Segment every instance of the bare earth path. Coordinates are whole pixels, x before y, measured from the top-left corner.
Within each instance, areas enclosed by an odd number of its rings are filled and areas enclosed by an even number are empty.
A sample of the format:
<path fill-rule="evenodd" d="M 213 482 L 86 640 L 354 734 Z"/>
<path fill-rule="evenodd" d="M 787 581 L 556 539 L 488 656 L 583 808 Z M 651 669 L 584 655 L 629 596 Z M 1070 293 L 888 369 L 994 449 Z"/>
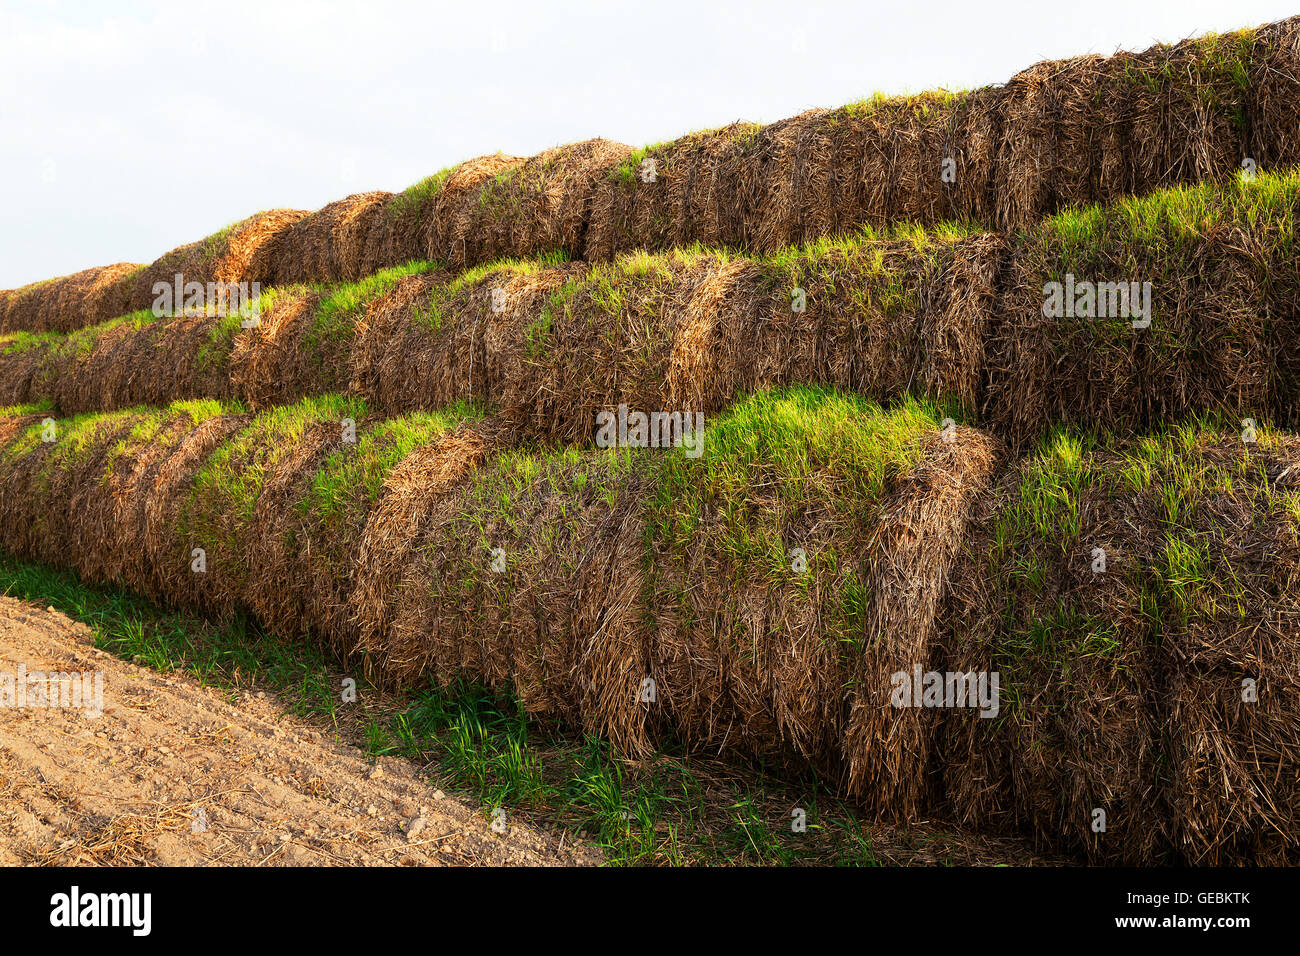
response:
<path fill-rule="evenodd" d="M 0 596 L 0 676 L 28 672 L 103 672 L 103 715 L 68 708 L 0 707 L 0 864 L 127 865 L 567 865 L 599 863 L 598 852 L 568 844 L 560 837 L 508 823 L 504 834 L 495 833 L 487 816 L 419 781 L 408 762 L 381 760 L 377 774 L 365 755 L 282 713 L 272 700 L 246 696 L 232 705 L 222 693 L 179 675 L 166 675 L 132 665 L 92 646 L 90 630 L 61 614 Z"/>

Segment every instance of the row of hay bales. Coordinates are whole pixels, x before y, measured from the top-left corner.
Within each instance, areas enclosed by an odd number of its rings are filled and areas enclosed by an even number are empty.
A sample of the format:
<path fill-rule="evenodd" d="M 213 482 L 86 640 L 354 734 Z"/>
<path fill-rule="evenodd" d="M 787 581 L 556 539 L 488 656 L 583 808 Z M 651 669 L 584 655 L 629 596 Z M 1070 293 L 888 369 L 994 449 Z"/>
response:
<path fill-rule="evenodd" d="M 308 214 L 304 211 L 282 210 L 263 211 L 203 239 L 174 249 L 150 265 L 124 263 L 84 270 L 69 276 L 39 282 L 14 290 L 0 291 L 0 332 L 69 332 L 152 307 L 157 297 L 153 290 L 158 281 L 172 286 L 179 272 L 187 283 L 237 283 L 255 281 L 260 249 L 289 226 Z"/>
<path fill-rule="evenodd" d="M 816 769 L 875 814 L 904 820 L 944 815 L 976 830 L 1026 830 L 1048 847 L 1114 863 L 1298 863 L 1300 855 L 1300 438 L 1262 428 L 1251 442 L 1232 430 L 1196 420 L 1142 437 L 1109 438 L 1063 429 L 1018 459 L 984 431 L 942 425 L 946 410 L 905 400 L 888 408 L 832 391 L 792 387 L 742 398 L 708 425 L 700 457 L 675 449 L 603 450 L 530 444 L 472 403 L 382 420 L 358 400 L 326 395 L 252 415 L 214 401 L 62 419 L 51 442 L 42 441 L 43 413 L 10 408 L 0 419 L 0 547 L 211 614 L 247 611 L 287 638 L 314 638 L 393 685 L 468 678 L 517 693 L 527 710 L 606 737 L 631 756 L 673 738 L 694 749 Z M 965 708 L 894 707 L 895 675 L 919 670 L 999 673 L 997 716 Z M 205 571 L 194 571 L 195 548 L 205 549 Z"/>
<path fill-rule="evenodd" d="M 194 316 L 162 321 L 136 315 L 61 337 L 22 335 L 0 338 L 0 402 L 48 401 L 66 414 L 205 397 L 241 400 L 256 409 L 338 389 L 356 395 L 387 416 L 468 399 L 491 402 L 514 427 L 550 440 L 581 441 L 591 437 L 597 412 L 624 403 L 635 409 L 718 412 L 734 395 L 785 384 L 822 384 L 885 402 L 910 391 L 964 406 L 980 425 L 1018 449 L 1055 424 L 1125 430 L 1147 429 L 1191 412 L 1213 411 L 1300 428 L 1300 261 L 1293 246 L 1300 204 L 1300 169 L 1201 185 L 1056 215 L 1011 242 L 957 227 L 841 242 L 823 241 L 758 258 L 695 250 L 628 254 L 608 263 L 587 264 L 554 257 L 492 264 L 453 276 L 418 262 L 336 288 L 286 287 L 264 294 L 260 328 L 244 331 L 237 317 Z M 1044 287 L 1137 282 L 1150 282 L 1149 327 L 1124 314 L 1102 315 L 1046 315 Z"/>
<path fill-rule="evenodd" d="M 208 247 L 223 234 L 175 251 L 140 273 L 119 265 L 0 294 L 0 330 L 66 330 L 148 306 L 154 281 L 170 281 L 177 270 L 199 282 L 219 279 L 277 284 L 351 281 L 411 260 L 439 261 L 452 270 L 559 249 L 575 260 L 606 261 L 636 249 L 654 252 L 696 244 L 760 253 L 868 227 L 967 219 L 1007 232 L 1025 229 L 1070 204 L 1106 203 L 1173 185 L 1229 177 L 1248 159 L 1263 171 L 1300 163 L 1300 17 L 1259 28 L 1153 47 L 1145 52 L 1041 62 L 1001 85 L 963 93 L 934 92 L 814 110 L 768 125 L 738 123 L 639 150 L 600 139 L 555 148 L 528 159 L 498 154 L 461 163 L 396 194 L 369 192 L 350 196 L 310 214 L 277 210 L 231 228 L 248 236 L 242 252 L 224 257 Z"/>
<path fill-rule="evenodd" d="M 339 288 L 284 287 L 262 295 L 258 327 L 245 329 L 240 316 L 194 315 L 165 319 L 136 314 L 65 336 L 16 335 L 0 339 L 0 400 L 13 404 L 44 400 L 68 414 L 193 398 L 234 399 L 257 409 L 339 389 L 355 394 L 385 415 L 438 407 L 457 399 L 489 401 L 512 423 L 534 435 L 569 441 L 589 439 L 597 411 L 626 403 L 635 408 L 716 412 L 738 392 L 798 382 L 832 385 L 882 400 L 913 389 L 975 405 L 981 364 L 978 353 L 1002 246 L 996 237 L 956 235 L 829 245 L 762 261 L 696 251 L 631 256 L 597 266 L 547 259 L 508 263 L 451 277 L 420 262 Z M 803 311 L 794 311 L 794 288 L 803 289 Z"/>
<path fill-rule="evenodd" d="M 1265 26 L 1105 57 L 1093 55 L 1036 64 L 1000 86 L 959 93 L 942 91 L 891 98 L 881 96 L 835 109 L 817 109 L 767 125 L 740 122 L 638 150 L 599 138 L 552 149 L 533 157 L 486 156 L 443 171 L 397 195 L 366 192 L 332 204 L 286 230 L 273 246 L 265 282 L 351 280 L 409 259 L 427 259 L 458 270 L 503 257 L 526 258 L 554 248 L 588 261 L 607 261 L 623 253 L 699 245 L 762 253 L 860 228 L 969 219 L 1009 232 L 1029 227 L 1067 205 L 1105 202 L 1174 185 L 1232 176 L 1247 158 L 1264 170 L 1300 163 L 1300 17 Z"/>

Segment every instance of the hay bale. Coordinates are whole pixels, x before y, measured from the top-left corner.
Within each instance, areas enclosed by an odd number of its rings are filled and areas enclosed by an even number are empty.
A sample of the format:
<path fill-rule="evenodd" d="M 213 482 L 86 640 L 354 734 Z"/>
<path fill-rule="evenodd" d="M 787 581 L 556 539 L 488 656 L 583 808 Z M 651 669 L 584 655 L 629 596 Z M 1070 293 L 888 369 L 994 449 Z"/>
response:
<path fill-rule="evenodd" d="M 507 344 L 492 340 L 493 330 L 524 315 L 534 315 L 540 297 L 556 285 L 571 267 L 553 267 L 548 260 L 475 269 L 448 282 L 445 274 L 415 275 L 402 278 L 391 292 L 377 298 L 357 323 L 352 353 L 352 390 L 385 415 L 420 409 L 433 409 L 457 400 L 496 400 L 508 374 L 504 360 L 489 354 L 489 342 L 504 350 Z"/>
<path fill-rule="evenodd" d="M 161 323 L 147 312 L 129 315 L 75 331 L 53 347 L 33 380 L 65 415 L 121 409 L 139 403 L 132 400 L 132 386 L 143 371 L 147 376 L 148 366 L 137 362 L 137 356 L 158 356 L 152 347 Z"/>
<path fill-rule="evenodd" d="M 1064 431 L 1045 442 L 1002 481 L 975 525 L 950 587 L 945 646 L 951 669 L 994 669 L 1001 674 L 1002 712 L 995 721 L 953 714 L 940 749 L 947 795 L 962 824 L 1026 829 L 1047 846 L 1111 863 L 1294 861 L 1299 742 L 1294 733 L 1295 652 L 1298 496 L 1287 478 L 1298 463 L 1294 438 L 1284 455 L 1275 436 L 1265 430 L 1253 448 L 1234 433 L 1192 423 L 1142 438 L 1089 445 Z M 1245 676 L 1257 677 L 1263 692 L 1259 707 L 1242 709 L 1230 700 Z M 1106 812 L 1105 832 L 1092 829 L 1096 810 Z"/>
<path fill-rule="evenodd" d="M 1158 776 L 1160 726 L 1155 712 L 1159 673 L 1151 631 L 1141 616 L 1142 576 L 1158 532 L 1149 500 L 1114 498 L 1096 475 L 1102 467 L 1069 436 L 1060 436 L 1038 450 L 1004 478 L 953 573 L 946 619 L 948 668 L 1000 674 L 1001 711 L 994 720 L 959 711 L 951 714 L 942 763 L 946 791 L 960 822 L 995 829 L 1011 825 L 1030 832 L 1042 845 L 1111 863 L 1151 864 L 1170 854 Z M 1105 573 L 1093 573 L 1094 547 L 1105 550 Z M 1091 830 L 1097 809 L 1105 813 L 1105 833 Z"/>
<path fill-rule="evenodd" d="M 80 573 L 86 581 L 123 583 L 156 599 L 176 600 L 185 595 L 182 589 L 164 586 L 172 562 L 189 573 L 189 550 L 179 553 L 173 533 L 160 533 L 166 517 L 173 514 L 178 491 L 201 456 L 240 422 L 215 401 L 181 402 L 163 409 L 133 409 L 56 420 L 56 441 L 42 441 L 44 412 L 5 421 L 20 427 L 0 427 L 0 511 L 4 516 L 3 547 L 11 553 Z"/>
<path fill-rule="evenodd" d="M 196 592 L 196 575 L 192 568 L 192 539 L 180 531 L 180 517 L 196 476 L 215 452 L 230 441 L 248 425 L 249 417 L 232 408 L 226 413 L 206 420 L 180 437 L 165 457 L 141 473 L 139 499 L 121 519 L 124 525 L 140 528 L 141 555 L 127 564 L 124 573 L 128 582 L 138 575 L 138 588 L 152 598 L 180 606 L 193 607 L 192 599 Z"/>
<path fill-rule="evenodd" d="M 465 221 L 457 233 L 461 242 L 453 245 L 447 264 L 453 268 L 463 268 L 499 259 L 531 257 L 560 250 L 572 260 L 583 257 L 595 194 L 612 169 L 633 153 L 631 147 L 599 138 L 547 150 L 518 165 L 509 165 L 484 182 L 477 195 L 477 202 L 465 205 Z"/>
<path fill-rule="evenodd" d="M 674 337 L 668 380 L 669 407 L 715 412 L 734 396 L 782 385 L 818 384 L 887 402 L 911 391 L 972 409 L 978 406 L 983 370 L 983 340 L 995 307 L 995 290 L 1003 255 L 1002 242 L 995 236 L 921 237 L 910 241 L 827 244 L 758 261 L 739 260 L 722 267 L 692 292 Z M 803 291 L 803 311 L 794 311 L 795 290 Z"/>
<path fill-rule="evenodd" d="M 527 434 L 563 441 L 584 441 L 593 433 L 596 414 L 627 404 L 632 410 L 718 412 L 737 395 L 782 385 L 820 384 L 886 401 L 913 390 L 975 408 L 983 371 L 983 338 L 994 307 L 994 291 L 1003 256 L 1002 243 L 993 236 L 920 237 L 909 241 L 829 244 L 758 260 L 677 251 L 659 256 L 632 255 L 573 274 L 515 319 L 495 324 L 488 356 L 499 355 L 501 416 Z M 794 311 L 792 292 L 804 291 L 804 311 Z"/>
<path fill-rule="evenodd" d="M 567 442 L 588 440 L 594 431 L 596 414 L 624 403 L 638 410 L 673 410 L 667 403 L 666 380 L 675 328 L 680 325 L 692 292 L 722 261 L 709 254 L 676 251 L 658 256 L 634 255 L 545 279 L 550 294 L 533 297 L 529 310 L 499 317 L 493 339 L 501 391 L 492 397 L 500 400 L 502 417 L 526 434 Z"/>
<path fill-rule="evenodd" d="M 503 418 L 527 434 L 571 442 L 590 437 L 596 413 L 626 403 L 634 408 L 718 411 L 737 393 L 801 381 L 831 385 L 879 398 L 894 398 L 915 385 L 973 408 L 982 369 L 982 335 L 993 305 L 993 281 L 1000 268 L 1003 247 L 995 238 L 957 233 L 893 243 L 847 243 L 759 263 L 679 250 L 660 256 L 632 255 L 612 263 L 551 265 L 542 262 L 476 270 L 445 286 L 428 279 L 408 280 L 374 307 L 358 328 L 354 389 L 378 409 L 392 413 L 469 397 L 501 402 Z M 789 292 L 799 283 L 807 287 L 809 312 L 792 314 Z"/>
<path fill-rule="evenodd" d="M 326 643 L 344 659 L 356 652 L 360 631 L 350 600 L 356 586 L 356 570 L 369 517 L 391 473 L 409 454 L 481 418 L 481 409 L 459 404 L 435 413 L 420 413 L 389 420 L 366 419 L 355 422 L 355 442 L 340 442 L 337 422 L 323 423 L 304 436 L 263 487 L 255 510 L 261 534 L 247 558 L 252 574 L 260 584 L 249 593 L 250 606 L 272 631 L 287 638 L 311 638 Z"/>
<path fill-rule="evenodd" d="M 259 213 L 231 225 L 203 239 L 172 250 L 136 274 L 130 300 L 130 310 L 152 309 L 157 297 L 153 291 L 156 282 L 174 286 L 176 274 L 182 275 L 184 283 L 235 283 L 261 281 L 257 273 L 265 254 L 261 251 L 276 239 L 277 235 L 308 215 L 307 211 L 279 209 Z M 174 303 L 174 314 L 181 313 L 180 303 Z"/>
<path fill-rule="evenodd" d="M 300 435 L 293 435 L 270 467 L 263 467 L 263 476 L 253 509 L 246 550 L 239 556 L 247 576 L 241 598 L 268 629 L 287 640 L 329 640 L 337 652 L 344 653 L 351 649 L 338 635 L 321 629 L 328 622 L 337 623 L 340 616 L 332 598 L 341 590 L 345 593 L 349 583 L 345 575 L 342 582 L 321 575 L 315 555 L 303 555 L 301 551 L 321 542 L 306 537 L 298 507 L 314 477 L 322 471 L 326 459 L 336 454 L 353 454 L 356 450 L 343 444 L 343 423 L 339 419 L 311 422 Z M 342 418 L 351 418 L 356 429 L 365 410 L 363 404 L 357 402 L 342 410 Z"/>
<path fill-rule="evenodd" d="M 146 515 L 161 468 L 191 433 L 228 410 L 217 400 L 178 402 L 159 409 L 135 409 L 128 413 L 131 427 L 121 433 L 92 471 L 85 473 L 85 480 L 70 489 L 71 493 L 65 504 L 69 515 L 69 534 L 75 546 L 63 555 L 61 562 L 75 570 L 83 580 L 119 584 L 145 593 L 154 592 L 146 539 Z"/>
<path fill-rule="evenodd" d="M 114 444 L 142 421 L 138 411 L 124 411 L 104 415 L 54 419 L 53 441 L 45 441 L 46 415 L 15 434 L 0 453 L 4 463 L 0 471 L 0 518 L 4 519 L 0 541 L 8 552 L 58 567 L 66 567 L 80 546 L 70 502 L 76 490 L 98 479 Z"/>
<path fill-rule="evenodd" d="M 1182 183 L 1225 178 L 1237 172 L 1246 150 L 1252 63 L 1259 54 L 1253 30 L 1222 35 L 1211 34 L 1171 46 L 1161 43 L 1141 53 L 1122 52 L 1110 57 L 1091 56 L 1041 62 L 1016 75 L 1006 85 L 1001 98 L 1001 140 L 995 172 L 996 221 L 1003 230 L 1030 228 L 1040 219 L 1070 205 L 1105 202 Z"/>
<path fill-rule="evenodd" d="M 143 311 L 83 329 L 49 343 L 29 385 L 29 394 L 50 400 L 64 413 L 73 414 L 121 409 L 139 405 L 165 405 L 175 400 L 200 397 L 227 398 L 233 395 L 226 367 L 233 322 L 210 316 L 186 316 L 164 320 Z"/>
<path fill-rule="evenodd" d="M 465 262 L 464 253 L 454 247 L 465 245 L 473 211 L 481 191 L 498 175 L 521 166 L 527 161 L 523 158 L 499 153 L 467 161 L 440 171 L 393 197 L 387 204 L 388 227 L 375 226 L 370 230 L 365 260 L 368 270 L 394 266 L 415 260 L 423 260 L 445 264 L 452 261 Z"/>
<path fill-rule="evenodd" d="M 1252 57 L 1248 112 L 1250 134 L 1246 153 L 1264 170 L 1275 170 L 1300 163 L 1300 121 L 1294 105 L 1300 99 L 1300 17 L 1292 17 L 1260 28 L 1256 32 L 1256 55 Z"/>
<path fill-rule="evenodd" d="M 354 283 L 343 283 L 321 290 L 286 286 L 262 294 L 262 322 L 255 332 L 237 342 L 232 353 L 232 372 L 238 393 L 255 407 L 294 401 L 303 396 L 344 390 L 355 377 L 359 356 L 369 355 L 361 335 L 368 325 L 366 316 L 371 309 L 383 303 L 408 277 L 428 271 L 427 263 L 417 262 L 383 270 Z"/>
<path fill-rule="evenodd" d="M 1300 177 L 1291 173 L 1264 175 L 1251 184 L 1235 179 L 1057 215 L 1025 236 L 1017 246 L 985 346 L 988 379 L 981 420 L 1010 443 L 1023 448 L 1052 423 L 1130 431 L 1151 428 L 1194 412 L 1213 411 L 1292 425 L 1297 423 L 1296 385 L 1300 383 L 1295 334 L 1299 281 L 1290 245 L 1300 193 Z M 1048 283 L 1055 283 L 1065 297 L 1071 276 L 1078 291 L 1104 283 L 1150 283 L 1150 327 L 1134 329 L 1131 317 L 1090 307 L 1092 315 L 1048 316 Z"/>
<path fill-rule="evenodd" d="M 417 448 L 395 465 L 384 479 L 380 495 L 360 537 L 354 572 L 354 590 L 349 602 L 358 631 L 358 649 L 364 654 L 368 676 L 378 680 L 408 680 L 421 672 L 424 662 L 417 642 L 413 647 L 402 642 L 411 635 L 393 631 L 397 595 L 403 594 L 402 586 L 413 564 L 415 552 L 434 513 L 446 504 L 457 485 L 503 443 L 500 428 L 491 420 L 453 430 Z M 382 655 L 383 666 L 375 667 Z"/>
<path fill-rule="evenodd" d="M 795 767 L 812 763 L 875 814 L 907 817 L 925 802 L 930 712 L 890 704 L 892 674 L 930 666 L 934 619 L 949 557 L 962 538 L 964 510 L 988 482 L 995 444 L 976 432 L 959 428 L 950 444 L 940 437 L 935 413 L 911 404 L 886 412 L 860 399 L 794 388 L 745 399 L 709 428 L 703 458 L 672 457 L 648 498 L 644 614 L 653 636 L 652 672 L 668 723 L 690 748 L 725 748 Z"/>
<path fill-rule="evenodd" d="M 363 403 L 328 395 L 305 399 L 293 405 L 273 407 L 253 417 L 238 433 L 215 450 L 196 473 L 175 513 L 172 534 L 173 554 L 188 554 L 196 547 L 206 551 L 207 572 L 173 580 L 180 601 L 225 618 L 275 596 L 267 593 L 268 582 L 258 577 L 250 556 L 259 555 L 269 500 L 280 502 L 301 468 L 309 467 L 313 455 L 323 454 L 330 438 L 341 443 L 343 418 L 362 419 L 366 411 Z M 263 495 L 269 487 L 275 491 L 263 501 Z"/>
<path fill-rule="evenodd" d="M 883 228 L 901 221 L 932 224 L 947 220 L 991 222 L 994 203 L 992 184 L 996 166 L 1003 92 L 988 88 L 966 93 L 933 92 L 894 98 L 877 97 L 832 110 L 812 110 L 776 125 L 768 164 L 763 168 L 765 199 L 754 211 L 760 221 L 755 238 L 756 249 L 767 252 L 824 237 L 846 235 L 863 226 Z"/>
<path fill-rule="evenodd" d="M 1166 630 L 1161 650 L 1170 674 L 1165 695 L 1169 733 L 1169 781 L 1173 839 L 1181 858 L 1191 865 L 1296 865 L 1300 860 L 1300 593 L 1300 437 L 1265 430 L 1252 447 L 1244 447 L 1234 432 L 1200 434 L 1199 459 L 1227 492 L 1205 497 L 1188 522 L 1198 534 L 1184 536 L 1189 545 L 1204 542 L 1206 571 L 1200 593 L 1174 603 L 1182 626 Z"/>
<path fill-rule="evenodd" d="M 386 219 L 393 194 L 375 191 L 351 195 L 297 220 L 260 247 L 248 272 L 264 285 L 315 284 L 344 281 L 356 281 L 371 272 L 367 258 L 372 233 L 377 221 Z"/>
<path fill-rule="evenodd" d="M 234 339 L 228 357 L 233 394 L 254 410 L 281 404 L 289 404 L 307 395 L 335 391 L 347 377 L 347 361 L 337 350 L 320 348 L 324 343 L 313 338 L 315 316 L 323 298 L 322 293 L 299 286 L 279 289 L 263 296 L 258 325 Z"/>
<path fill-rule="evenodd" d="M 34 387 L 34 381 L 58 340 L 50 334 L 8 333 L 0 335 L 0 407 L 22 405 L 43 397 L 39 388 Z"/>
<path fill-rule="evenodd" d="M 696 244 L 747 249 L 763 196 L 762 161 L 769 149 L 769 135 L 758 124 L 739 122 L 723 128 L 692 133 L 676 140 L 636 151 L 598 179 L 584 255 L 588 261 L 608 261 L 630 251 L 659 251 Z"/>
<path fill-rule="evenodd" d="M 650 709 L 638 703 L 637 693 L 647 672 L 643 638 L 637 631 L 635 572 L 641 553 L 639 522 L 634 512 L 641 497 L 625 456 L 519 450 L 496 455 L 450 486 L 442 484 L 434 502 L 417 504 L 422 522 L 414 538 L 402 535 L 401 563 L 369 581 L 386 583 L 387 629 L 369 631 L 368 657 L 389 678 L 406 683 L 423 678 L 446 684 L 462 678 L 502 689 L 512 688 L 527 711 L 602 734 L 629 753 L 644 753 L 649 743 L 644 724 Z"/>

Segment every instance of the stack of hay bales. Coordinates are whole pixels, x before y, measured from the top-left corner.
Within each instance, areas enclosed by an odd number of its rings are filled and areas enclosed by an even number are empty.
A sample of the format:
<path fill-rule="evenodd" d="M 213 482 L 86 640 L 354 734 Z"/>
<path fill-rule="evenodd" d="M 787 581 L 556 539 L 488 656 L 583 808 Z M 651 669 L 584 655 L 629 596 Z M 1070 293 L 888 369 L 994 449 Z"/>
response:
<path fill-rule="evenodd" d="M 401 280 L 391 292 L 376 299 L 358 323 L 351 350 L 352 390 L 384 414 L 397 414 L 415 409 L 432 409 L 460 399 L 496 400 L 504 387 L 497 362 L 490 360 L 494 322 L 512 322 L 521 327 L 528 323 L 517 318 L 521 313 L 536 316 L 542 311 L 547 296 L 568 274 L 582 268 L 544 259 L 472 270 L 448 281 L 445 275 L 412 275 Z"/>
<path fill-rule="evenodd" d="M 739 123 L 639 151 L 598 139 L 524 158 L 496 155 L 457 165 L 399 194 L 360 193 L 313 213 L 266 212 L 142 267 L 114 266 L 0 294 L 0 439 L 0 549 L 220 616 L 247 612 L 284 637 L 315 640 L 394 686 L 468 680 L 516 693 L 526 710 L 602 736 L 635 758 L 666 741 L 822 774 L 874 816 L 908 820 L 940 812 L 976 829 L 1027 831 L 1046 847 L 1106 863 L 1300 863 L 1300 439 L 1272 427 L 1300 428 L 1300 277 L 1294 246 L 1300 173 L 1274 166 L 1300 161 L 1300 17 L 1266 27 L 1119 55 L 1038 64 L 999 88 L 873 100 L 763 126 Z M 262 281 L 257 327 L 213 310 L 156 318 L 152 284 Z M 702 446 L 591 448 L 600 419 L 621 410 L 705 418 Z M 897 679 L 932 673 L 999 676 L 995 708 L 899 706 Z M 1235 176 L 1249 158 L 1259 178 Z"/>

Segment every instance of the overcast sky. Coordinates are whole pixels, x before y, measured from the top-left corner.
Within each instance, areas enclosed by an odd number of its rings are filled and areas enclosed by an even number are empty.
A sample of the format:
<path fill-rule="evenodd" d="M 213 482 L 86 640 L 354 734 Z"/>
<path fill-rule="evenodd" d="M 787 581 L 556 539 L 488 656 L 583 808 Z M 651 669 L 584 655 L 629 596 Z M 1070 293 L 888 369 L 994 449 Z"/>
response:
<path fill-rule="evenodd" d="M 624 0 L 560 3 L 357 3 L 224 0 L 218 3 L 68 3 L 3 1 L 0 32 L 0 289 L 117 261 L 145 262 L 258 210 L 276 207 L 314 209 L 356 191 L 400 189 L 455 161 L 499 150 L 526 156 L 558 144 L 600 135 L 637 146 L 741 119 L 766 123 L 815 106 L 835 106 L 868 95 L 999 83 L 1037 60 L 1147 45 L 1284 18 L 1296 11 L 1286 0 L 1100 0 L 1054 7 L 1039 0 L 984 0 L 980 2 L 797 3 Z"/>

